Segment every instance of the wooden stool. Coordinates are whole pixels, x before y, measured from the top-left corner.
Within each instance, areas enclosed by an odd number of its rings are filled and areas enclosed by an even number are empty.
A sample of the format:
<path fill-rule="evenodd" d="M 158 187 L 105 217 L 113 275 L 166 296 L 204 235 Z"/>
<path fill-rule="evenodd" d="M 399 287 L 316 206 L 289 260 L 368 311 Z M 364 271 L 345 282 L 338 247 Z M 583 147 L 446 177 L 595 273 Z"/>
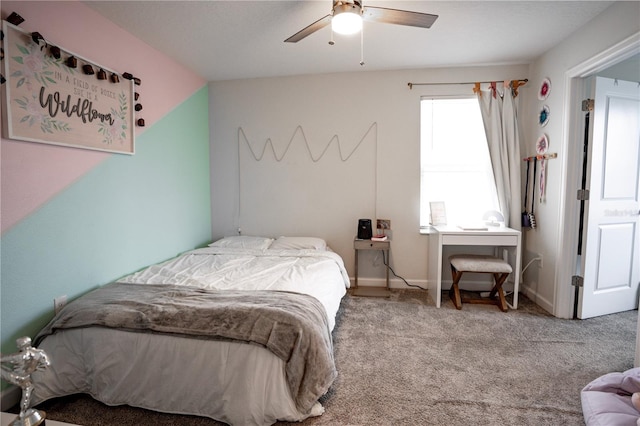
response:
<path fill-rule="evenodd" d="M 449 293 L 451 299 L 458 310 L 462 309 L 462 302 L 468 303 L 495 304 L 505 313 L 508 309 L 502 286 L 512 269 L 509 263 L 497 257 L 482 255 L 468 255 L 453 255 L 448 258 L 451 265 L 453 283 Z M 489 273 L 494 276 L 495 284 L 491 290 L 489 298 L 482 298 L 478 299 L 468 298 L 462 299 L 460 293 L 459 286 L 459 282 L 464 272 L 483 273 Z"/>

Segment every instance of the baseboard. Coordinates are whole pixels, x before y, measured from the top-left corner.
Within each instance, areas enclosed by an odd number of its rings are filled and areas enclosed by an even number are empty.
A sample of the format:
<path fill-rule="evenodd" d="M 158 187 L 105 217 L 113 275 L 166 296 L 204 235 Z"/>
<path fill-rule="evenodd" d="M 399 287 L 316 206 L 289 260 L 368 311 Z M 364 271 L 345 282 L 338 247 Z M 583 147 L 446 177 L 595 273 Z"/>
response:
<path fill-rule="evenodd" d="M 475 291 L 489 291 L 494 283 L 488 280 L 465 280 L 465 282 L 460 284 L 460 288 L 464 290 Z M 366 278 L 358 277 L 358 285 L 364 287 L 386 287 L 386 278 Z M 415 289 L 416 287 L 409 286 L 402 280 L 398 278 L 390 278 L 389 285 L 390 289 Z M 426 290 L 429 284 L 428 280 L 421 280 L 409 279 L 408 282 L 413 285 L 419 286 Z M 448 291 L 452 284 L 452 280 L 442 280 L 442 291 Z M 513 291 L 513 283 L 506 282 L 503 287 L 507 291 Z M 351 287 L 354 287 L 354 281 L 351 277 Z"/>
<path fill-rule="evenodd" d="M 553 303 L 541 296 L 531 287 L 521 282 L 519 289 L 519 293 L 526 295 L 531 300 L 549 313 L 553 313 Z M 489 291 L 492 285 L 492 281 L 468 280 L 460 285 L 462 290 L 477 291 Z M 358 285 L 364 287 L 386 287 L 386 278 L 366 278 L 358 277 Z M 392 278 L 389 285 L 391 289 L 416 289 L 416 287 L 407 286 L 401 279 Z M 412 280 L 408 283 L 419 286 L 426 290 L 428 287 L 428 280 Z M 452 280 L 443 280 L 442 285 L 442 291 L 448 291 L 452 284 Z M 513 291 L 514 286 L 512 282 L 506 282 L 503 287 L 506 292 Z M 351 287 L 354 288 L 354 281 L 351 277 Z"/>
<path fill-rule="evenodd" d="M 0 402 L 0 411 L 5 412 L 14 406 L 19 403 L 21 396 L 22 392 L 21 388 L 15 386 L 11 386 L 1 392 L 0 397 L 1 395 Z"/>
<path fill-rule="evenodd" d="M 489 280 L 471 280 L 467 279 L 459 282 L 459 288 L 462 290 L 477 292 L 483 292 L 490 291 L 494 284 L 494 282 Z M 447 280 L 442 280 L 442 291 L 448 291 L 451 287 L 453 283 L 451 279 Z M 512 292 L 514 287 L 513 282 L 505 282 L 503 285 L 503 290 L 506 292 Z"/>
<path fill-rule="evenodd" d="M 386 278 L 366 278 L 358 277 L 358 286 L 367 287 L 386 287 Z M 392 289 L 419 289 L 416 287 L 408 286 L 404 281 L 398 278 L 390 278 L 389 283 L 389 287 Z M 426 290 L 427 288 L 427 280 L 419 280 L 411 279 L 407 280 L 410 284 L 421 287 Z M 354 280 L 355 279 L 351 278 L 351 287 L 354 288 Z"/>
<path fill-rule="evenodd" d="M 528 298 L 543 309 L 553 315 L 554 307 L 553 303 L 545 298 L 541 296 L 531 287 L 523 283 L 520 288 L 520 293 L 524 294 Z"/>

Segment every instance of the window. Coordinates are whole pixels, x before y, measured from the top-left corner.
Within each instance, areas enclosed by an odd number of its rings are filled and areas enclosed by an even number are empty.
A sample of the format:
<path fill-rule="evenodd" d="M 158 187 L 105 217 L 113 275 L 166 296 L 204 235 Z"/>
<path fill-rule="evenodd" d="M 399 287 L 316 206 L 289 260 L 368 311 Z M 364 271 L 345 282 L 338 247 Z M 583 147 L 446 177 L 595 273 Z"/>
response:
<path fill-rule="evenodd" d="M 421 201 L 420 226 L 427 226 L 430 222 L 429 201 L 444 201 L 446 210 L 447 223 L 451 225 L 481 222 L 483 214 L 490 210 L 499 210 L 495 185 L 483 123 L 479 105 L 475 97 L 423 99 L 421 103 Z"/>

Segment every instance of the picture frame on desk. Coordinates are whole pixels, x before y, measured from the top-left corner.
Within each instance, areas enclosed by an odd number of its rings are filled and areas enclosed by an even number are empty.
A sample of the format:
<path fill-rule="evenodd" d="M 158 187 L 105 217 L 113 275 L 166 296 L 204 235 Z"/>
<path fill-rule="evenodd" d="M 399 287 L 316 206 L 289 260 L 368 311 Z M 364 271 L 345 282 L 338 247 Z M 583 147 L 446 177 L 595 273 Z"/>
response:
<path fill-rule="evenodd" d="M 430 224 L 436 226 L 442 225 L 446 225 L 447 223 L 446 210 L 445 203 L 441 201 L 429 202 L 430 208 Z"/>

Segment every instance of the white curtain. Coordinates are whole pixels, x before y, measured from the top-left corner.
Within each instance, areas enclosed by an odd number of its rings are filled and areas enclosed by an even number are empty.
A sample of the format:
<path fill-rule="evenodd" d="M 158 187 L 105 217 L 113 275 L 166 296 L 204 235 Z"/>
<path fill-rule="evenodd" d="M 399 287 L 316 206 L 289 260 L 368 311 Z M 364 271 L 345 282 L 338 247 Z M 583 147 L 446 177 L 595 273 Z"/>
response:
<path fill-rule="evenodd" d="M 498 199 L 501 211 L 505 219 L 505 225 L 521 231 L 521 181 L 520 132 L 518 124 L 516 95 L 509 82 L 491 83 L 488 90 L 481 89 L 476 91 L 484 123 L 496 186 Z"/>

